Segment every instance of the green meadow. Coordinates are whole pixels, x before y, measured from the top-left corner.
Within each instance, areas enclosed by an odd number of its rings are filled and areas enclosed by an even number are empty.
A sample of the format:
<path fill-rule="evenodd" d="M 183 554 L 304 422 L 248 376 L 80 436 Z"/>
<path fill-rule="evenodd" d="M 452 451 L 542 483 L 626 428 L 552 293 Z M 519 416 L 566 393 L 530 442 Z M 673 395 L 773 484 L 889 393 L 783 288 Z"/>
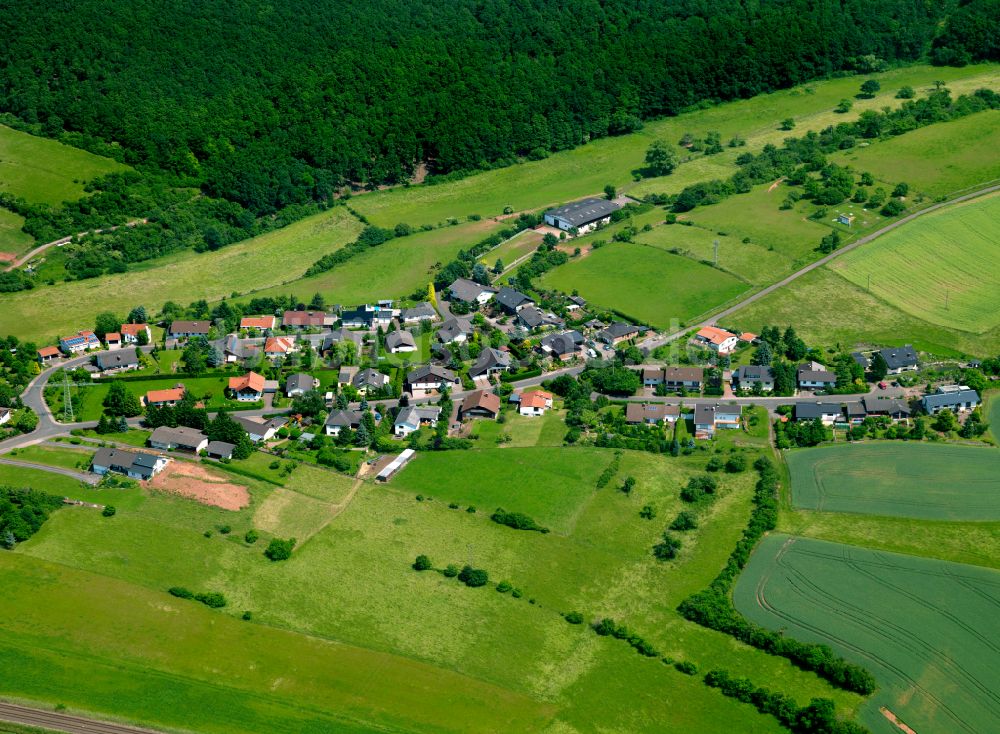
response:
<path fill-rule="evenodd" d="M 33 238 L 21 230 L 25 220 L 18 215 L 5 209 L 0 208 L 0 252 L 16 255 L 22 255 L 31 249 L 34 244 Z M 7 261 L 0 261 L 0 269 L 6 267 Z"/>

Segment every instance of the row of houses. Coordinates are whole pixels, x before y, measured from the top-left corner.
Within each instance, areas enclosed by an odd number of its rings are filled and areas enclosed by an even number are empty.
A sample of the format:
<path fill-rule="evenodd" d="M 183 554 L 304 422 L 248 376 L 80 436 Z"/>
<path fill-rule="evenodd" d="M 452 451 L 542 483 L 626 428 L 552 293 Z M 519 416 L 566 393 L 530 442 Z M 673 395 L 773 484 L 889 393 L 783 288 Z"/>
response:
<path fill-rule="evenodd" d="M 900 398 L 882 398 L 868 395 L 856 400 L 850 400 L 843 403 L 817 402 L 797 402 L 794 407 L 794 417 L 796 421 L 810 421 L 818 419 L 826 425 L 834 425 L 840 423 L 855 425 L 862 423 L 867 417 L 886 417 L 894 421 L 904 421 L 910 419 L 913 411 L 909 402 Z M 958 415 L 973 410 L 981 404 L 980 396 L 975 390 L 963 385 L 945 385 L 937 388 L 933 393 L 923 396 L 920 401 L 922 409 L 928 414 L 932 415 L 947 409 Z"/>
<path fill-rule="evenodd" d="M 673 424 L 684 415 L 692 415 L 695 431 L 695 437 L 699 439 L 711 439 L 718 430 L 728 430 L 740 428 L 741 406 L 734 404 L 726 404 L 719 402 L 697 402 L 688 407 L 658 403 L 645 403 L 631 402 L 626 405 L 625 414 L 625 422 L 631 424 Z"/>

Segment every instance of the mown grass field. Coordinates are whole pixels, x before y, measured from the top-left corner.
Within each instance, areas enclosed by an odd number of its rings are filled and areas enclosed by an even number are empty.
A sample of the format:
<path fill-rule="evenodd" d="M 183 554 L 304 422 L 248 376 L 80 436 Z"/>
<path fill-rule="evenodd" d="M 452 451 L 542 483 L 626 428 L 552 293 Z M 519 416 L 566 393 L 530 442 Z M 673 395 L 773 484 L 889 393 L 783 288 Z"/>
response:
<path fill-rule="evenodd" d="M 0 209 L 0 253 L 5 253 L 17 255 L 22 255 L 31 249 L 34 244 L 33 238 L 20 230 L 24 223 L 24 219 L 18 215 L 5 209 Z M 0 269 L 5 268 L 8 262 L 0 262 Z"/>
<path fill-rule="evenodd" d="M 38 137 L 1 125 L 0 127 L 0 191 L 10 192 L 31 202 L 57 205 L 65 201 L 73 201 L 84 195 L 83 183 L 111 172 L 126 170 L 128 166 L 49 139 Z"/>
<path fill-rule="evenodd" d="M 986 265 L 1000 261 L 1000 193 L 943 208 L 905 225 L 831 262 L 829 268 L 860 287 L 866 287 L 871 276 L 871 293 L 907 313 L 942 326 L 967 332 L 980 333 L 1000 326 L 1000 269 Z"/>
<path fill-rule="evenodd" d="M 547 273 L 539 280 L 543 287 L 556 288 L 568 293 L 576 290 L 593 305 L 614 308 L 635 319 L 663 328 L 669 327 L 673 320 L 684 322 L 746 291 L 748 286 L 730 274 L 680 255 L 675 255 L 659 248 L 629 243 L 611 243 Z"/>
<path fill-rule="evenodd" d="M 16 450 L 8 455 L 19 461 L 23 461 L 50 466 L 81 471 L 86 471 L 90 464 L 93 456 L 93 451 L 80 448 L 73 448 L 69 447 L 63 448 L 46 445 L 33 445 Z"/>
<path fill-rule="evenodd" d="M 825 511 L 959 521 L 1000 521 L 1000 450 L 967 446 L 888 442 L 870 442 L 861 444 L 843 444 L 789 451 L 784 454 L 791 474 L 793 503 L 797 508 Z"/>
<path fill-rule="evenodd" d="M 837 653 L 874 671 L 881 688 L 861 709 L 861 720 L 877 734 L 899 732 L 878 710 L 884 705 L 916 732 L 982 732 L 1000 729 L 1000 671 L 994 663 L 1000 652 L 1000 630 L 996 614 L 1000 596 L 1000 573 L 988 569 L 872 551 L 856 547 L 776 534 L 763 539 L 739 579 L 733 596 L 737 608 L 752 621 L 772 629 L 781 629 L 799 639 L 829 644 Z"/>
<path fill-rule="evenodd" d="M 185 304 L 203 298 L 211 301 L 296 279 L 323 254 L 337 249 L 356 237 L 362 225 L 343 208 L 311 216 L 282 229 L 209 253 L 186 252 L 166 258 L 145 270 L 38 288 L 20 293 L 0 295 L 0 333 L 29 338 L 40 344 L 76 330 L 92 326 L 95 314 L 108 309 L 107 293 L 132 294 L 132 299 L 122 307 L 126 312 L 133 302 L 143 304 L 155 314 L 168 299 Z M 47 314 L 40 323 L 37 314 Z"/>

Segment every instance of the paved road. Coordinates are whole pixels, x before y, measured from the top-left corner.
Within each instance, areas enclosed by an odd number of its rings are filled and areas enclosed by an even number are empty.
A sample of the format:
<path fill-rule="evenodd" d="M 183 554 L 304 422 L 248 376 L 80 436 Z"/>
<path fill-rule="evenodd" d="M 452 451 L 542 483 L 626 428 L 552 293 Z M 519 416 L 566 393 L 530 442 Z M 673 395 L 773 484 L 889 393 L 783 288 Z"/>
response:
<path fill-rule="evenodd" d="M 783 287 L 800 277 L 828 263 L 834 259 L 883 235 L 917 218 L 947 206 L 978 197 L 988 193 L 1000 190 L 1000 184 L 989 186 L 944 202 L 938 203 L 908 215 L 827 255 L 795 272 L 778 282 L 766 287 L 703 321 L 676 332 L 651 338 L 639 344 L 639 348 L 654 349 L 682 337 L 693 329 L 698 329 L 716 324 L 719 320 L 736 312 Z"/>
<path fill-rule="evenodd" d="M 12 722 L 72 734 L 156 734 L 153 730 L 140 728 L 109 722 L 100 721 L 80 716 L 58 712 L 36 709 L 14 704 L 0 703 L 0 720 Z"/>

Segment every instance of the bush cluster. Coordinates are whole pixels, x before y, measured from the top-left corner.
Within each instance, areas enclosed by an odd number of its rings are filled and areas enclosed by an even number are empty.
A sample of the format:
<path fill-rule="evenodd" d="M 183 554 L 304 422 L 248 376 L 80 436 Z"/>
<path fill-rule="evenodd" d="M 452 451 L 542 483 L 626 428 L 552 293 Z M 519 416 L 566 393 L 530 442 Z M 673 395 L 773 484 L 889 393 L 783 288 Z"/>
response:
<path fill-rule="evenodd" d="M 499 524 L 504 525 L 519 530 L 527 530 L 540 532 L 544 534 L 550 532 L 548 528 L 540 525 L 529 516 L 523 513 L 517 512 L 508 512 L 499 507 L 491 516 L 491 520 Z"/>
<path fill-rule="evenodd" d="M 227 602 L 223 594 L 216 592 L 193 592 L 184 587 L 169 587 L 168 593 L 178 598 L 198 601 L 212 608 L 221 608 L 226 606 Z"/>
<path fill-rule="evenodd" d="M 646 657 L 656 657 L 660 656 L 653 646 L 636 633 L 623 624 L 619 625 L 613 619 L 607 618 L 603 618 L 593 626 L 595 633 L 601 636 L 611 636 L 617 639 L 624 640 L 630 644 L 637 652 Z"/>

